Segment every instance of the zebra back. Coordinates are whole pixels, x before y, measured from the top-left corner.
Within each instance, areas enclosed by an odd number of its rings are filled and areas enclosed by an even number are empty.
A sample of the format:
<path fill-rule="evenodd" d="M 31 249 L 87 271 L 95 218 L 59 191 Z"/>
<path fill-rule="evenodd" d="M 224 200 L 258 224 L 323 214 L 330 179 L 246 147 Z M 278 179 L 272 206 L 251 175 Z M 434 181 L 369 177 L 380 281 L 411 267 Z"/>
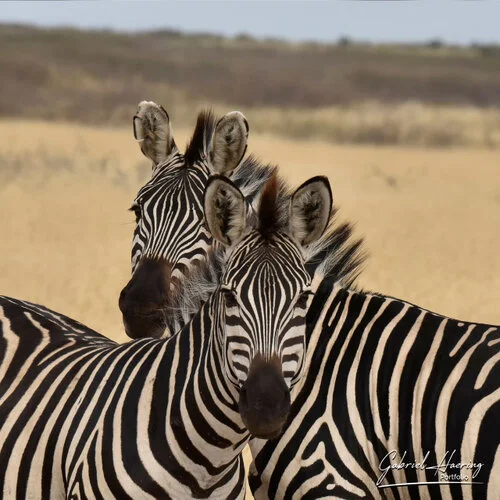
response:
<path fill-rule="evenodd" d="M 308 312 L 308 346 L 305 375 L 293 392 L 289 422 L 280 438 L 272 441 L 251 440 L 250 444 L 254 461 L 249 483 L 256 498 L 326 497 L 347 498 L 497 498 L 500 491 L 500 427 L 500 327 L 462 322 L 444 317 L 397 299 L 349 290 L 327 279 L 320 287 Z"/>

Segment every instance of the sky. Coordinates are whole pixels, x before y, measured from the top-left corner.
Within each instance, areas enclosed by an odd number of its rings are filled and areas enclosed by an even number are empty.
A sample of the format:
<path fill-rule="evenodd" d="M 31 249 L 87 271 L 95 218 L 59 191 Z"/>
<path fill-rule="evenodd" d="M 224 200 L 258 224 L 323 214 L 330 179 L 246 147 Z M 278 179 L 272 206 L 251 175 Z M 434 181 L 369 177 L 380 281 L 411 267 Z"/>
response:
<path fill-rule="evenodd" d="M 71 26 L 87 28 L 109 28 L 120 31 L 131 31 L 172 28 L 188 32 L 209 32 L 232 36 L 242 33 L 249 34 L 259 38 L 272 37 L 296 41 L 311 40 L 329 42 L 345 36 L 361 41 L 382 42 L 421 42 L 438 38 L 448 43 L 467 44 L 472 42 L 485 43 L 500 43 L 500 0 L 431 0 L 409 1 L 349 1 L 345 0 L 329 1 L 234 1 L 146 1 L 26 2 L 0 1 L 0 23 L 13 22 L 33 24 L 44 26 Z"/>

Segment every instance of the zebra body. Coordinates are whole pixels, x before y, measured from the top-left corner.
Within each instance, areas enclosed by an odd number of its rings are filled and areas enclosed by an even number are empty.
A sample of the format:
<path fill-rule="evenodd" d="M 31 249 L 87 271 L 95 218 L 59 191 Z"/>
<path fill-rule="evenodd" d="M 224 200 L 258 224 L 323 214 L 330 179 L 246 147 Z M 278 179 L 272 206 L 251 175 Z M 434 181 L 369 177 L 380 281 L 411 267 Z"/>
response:
<path fill-rule="evenodd" d="M 238 414 L 237 392 L 213 366 L 220 366 L 214 340 L 206 326 L 212 323 L 209 303 L 183 332 L 169 340 L 145 339 L 119 345 L 63 316 L 32 304 L 2 297 L 0 301 L 1 343 L 6 346 L 0 367 L 0 484 L 3 498 L 200 498 L 242 498 L 244 494 L 244 469 L 240 454 L 247 440 L 248 434 Z"/>
<path fill-rule="evenodd" d="M 288 423 L 279 439 L 267 441 L 251 440 L 250 445 L 254 459 L 249 481 L 256 498 L 296 499 L 301 498 L 452 498 L 497 499 L 500 495 L 500 327 L 456 321 L 393 298 L 353 291 L 325 282 L 317 293 L 308 313 L 307 351 L 304 376 L 292 392 L 292 404 Z M 457 484 L 457 474 L 467 478 L 472 484 Z M 406 483 L 430 483 L 417 486 L 386 487 Z"/>

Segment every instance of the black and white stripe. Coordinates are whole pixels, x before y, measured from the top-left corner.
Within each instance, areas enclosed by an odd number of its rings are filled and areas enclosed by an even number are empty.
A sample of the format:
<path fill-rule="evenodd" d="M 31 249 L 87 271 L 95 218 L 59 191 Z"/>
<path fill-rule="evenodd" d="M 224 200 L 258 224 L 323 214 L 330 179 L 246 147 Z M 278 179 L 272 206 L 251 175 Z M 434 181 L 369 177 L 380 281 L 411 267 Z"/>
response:
<path fill-rule="evenodd" d="M 309 332 L 305 376 L 292 391 L 293 402 L 289 426 L 282 437 L 264 445 L 257 440 L 252 441 L 256 476 L 251 480 L 257 497 L 286 498 L 427 497 L 431 496 L 483 498 L 488 494 L 492 499 L 500 488 L 495 472 L 499 469 L 498 435 L 491 423 L 498 419 L 498 328 L 464 323 L 445 318 L 395 299 L 351 291 L 348 286 L 360 260 L 356 257 L 357 245 L 343 247 L 349 235 L 349 228 L 345 226 L 335 233 L 328 245 L 320 251 L 330 267 L 329 274 L 335 277 L 336 288 L 328 287 L 317 294 L 309 313 Z M 405 463 L 422 460 L 428 451 L 427 465 L 455 449 L 454 463 L 482 460 L 481 481 L 489 485 L 439 486 L 427 485 L 404 488 L 378 488 L 377 481 L 382 474 L 378 464 L 393 450 L 400 455 L 406 451 Z M 248 375 L 251 359 L 255 352 L 272 350 L 260 338 L 239 326 L 242 316 L 258 307 L 262 310 L 261 321 L 253 330 L 263 331 L 284 319 L 279 313 L 273 319 L 266 313 L 268 304 L 279 303 L 278 295 L 272 291 L 261 301 L 264 282 L 271 280 L 264 268 L 240 271 L 257 275 L 261 281 L 260 293 L 237 300 L 231 286 L 226 286 L 229 326 L 234 325 L 234 350 L 226 352 L 226 364 L 233 382 L 237 383 Z M 389 472 L 381 484 L 435 480 L 434 470 L 406 469 Z M 292 355 L 290 372 L 300 373 L 299 364 Z M 313 260 L 308 268 L 312 275 L 323 266 Z M 287 372 L 283 356 L 283 374 Z M 470 344 L 472 351 L 463 351 Z M 286 380 L 291 385 L 293 375 Z"/>
<path fill-rule="evenodd" d="M 153 159 L 152 177 L 139 191 L 130 208 L 135 212 L 137 218 L 132 247 L 132 273 L 142 258 L 165 259 L 171 265 L 173 278 L 182 279 L 197 262 L 206 260 L 207 254 L 214 240 L 203 225 L 203 197 L 209 176 L 220 173 L 229 176 L 249 200 L 257 195 L 274 170 L 270 165 L 262 165 L 251 156 L 241 162 L 247 146 L 248 124 L 241 113 L 232 112 L 219 119 L 209 111 L 200 112 L 192 138 L 184 154 L 180 153 L 173 139 L 168 115 L 162 107 L 152 102 L 143 101 L 139 105 L 138 113 L 134 118 L 134 129 L 137 139 L 140 127 L 139 141 L 145 155 Z M 150 154 L 143 146 L 144 134 L 152 134 L 150 148 L 156 147 L 165 133 L 171 146 L 160 154 Z M 226 132 L 223 142 L 216 138 Z M 234 150 L 233 155 L 225 155 L 226 150 Z M 158 115 L 161 109 L 164 115 Z M 155 113 L 154 120 L 150 115 Z"/>
<path fill-rule="evenodd" d="M 203 216 L 202 200 L 205 187 L 211 172 L 205 159 L 185 169 L 184 156 L 176 151 L 166 162 L 157 168 L 149 182 L 138 193 L 131 207 L 138 217 L 132 245 L 132 272 L 134 272 L 141 258 L 166 259 L 172 266 L 172 278 L 180 280 L 197 261 L 206 259 L 207 253 L 212 245 L 212 238 L 201 223 Z"/>
<path fill-rule="evenodd" d="M 181 333 L 168 340 L 144 339 L 119 345 L 63 316 L 29 303 L 3 297 L 0 301 L 1 352 L 0 377 L 0 490 L 2 498 L 152 498 L 242 498 L 244 494 L 244 469 L 240 453 L 249 436 L 238 414 L 237 391 L 226 379 L 222 370 L 217 347 L 219 332 L 213 332 L 212 307 L 208 304 Z"/>
<path fill-rule="evenodd" d="M 293 391 L 289 421 L 281 438 L 272 441 L 252 440 L 250 444 L 254 461 L 250 483 L 256 498 L 451 498 L 497 499 L 500 492 L 500 327 L 462 322 L 441 316 L 398 299 L 349 290 L 327 281 L 320 287 L 308 313 L 308 335 L 305 375 Z M 434 483 L 458 472 L 475 484 L 428 484 L 393 487 L 387 485 L 411 483 Z M 390 467 L 422 462 L 429 468 Z M 448 468 L 437 471 L 430 467 L 450 462 Z M 461 470 L 454 469 L 451 464 L 465 464 Z"/>
<path fill-rule="evenodd" d="M 303 257 L 300 251 L 287 235 L 278 235 L 264 245 L 255 234 L 251 233 L 243 240 L 239 249 L 233 253 L 231 261 L 224 271 L 222 278 L 223 286 L 226 291 L 227 322 L 226 326 L 230 349 L 226 354 L 228 359 L 234 358 L 233 363 L 227 363 L 235 369 L 230 372 L 234 382 L 240 384 L 247 378 L 251 362 L 257 354 L 267 359 L 280 352 L 284 378 L 288 386 L 292 386 L 293 378 L 300 376 L 304 350 L 304 325 L 311 278 L 302 265 Z M 296 300 L 296 305 L 293 309 L 288 306 L 292 300 Z M 271 263 L 267 257 L 272 254 L 273 258 Z M 252 287 L 248 286 L 251 277 Z M 275 335 L 279 331 L 283 335 Z"/>

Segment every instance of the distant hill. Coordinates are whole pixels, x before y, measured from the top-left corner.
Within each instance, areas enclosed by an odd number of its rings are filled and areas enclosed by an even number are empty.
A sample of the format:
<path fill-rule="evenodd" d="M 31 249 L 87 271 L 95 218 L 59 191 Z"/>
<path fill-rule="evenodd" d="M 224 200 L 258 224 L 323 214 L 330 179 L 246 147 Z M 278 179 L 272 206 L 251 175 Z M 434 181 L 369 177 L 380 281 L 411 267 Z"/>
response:
<path fill-rule="evenodd" d="M 46 29 L 13 25 L 0 25 L 0 115 L 75 120 L 90 123 L 114 124 L 128 123 L 138 101 L 147 98 L 164 103 L 178 122 L 188 118 L 192 122 L 194 110 L 208 103 L 217 108 L 237 107 L 249 112 L 271 108 L 275 111 L 316 111 L 333 108 L 342 110 L 368 102 L 395 107 L 408 101 L 416 101 L 426 106 L 458 106 L 488 108 L 500 108 L 500 50 L 496 47 L 449 48 L 435 39 L 424 46 L 370 45 L 354 43 L 346 38 L 336 44 L 292 43 L 275 40 L 256 40 L 246 35 L 230 38 L 205 34 L 189 35 L 174 31 L 128 34 L 105 31 L 81 31 L 74 29 Z M 363 138 L 353 138 L 354 142 L 366 142 Z"/>

